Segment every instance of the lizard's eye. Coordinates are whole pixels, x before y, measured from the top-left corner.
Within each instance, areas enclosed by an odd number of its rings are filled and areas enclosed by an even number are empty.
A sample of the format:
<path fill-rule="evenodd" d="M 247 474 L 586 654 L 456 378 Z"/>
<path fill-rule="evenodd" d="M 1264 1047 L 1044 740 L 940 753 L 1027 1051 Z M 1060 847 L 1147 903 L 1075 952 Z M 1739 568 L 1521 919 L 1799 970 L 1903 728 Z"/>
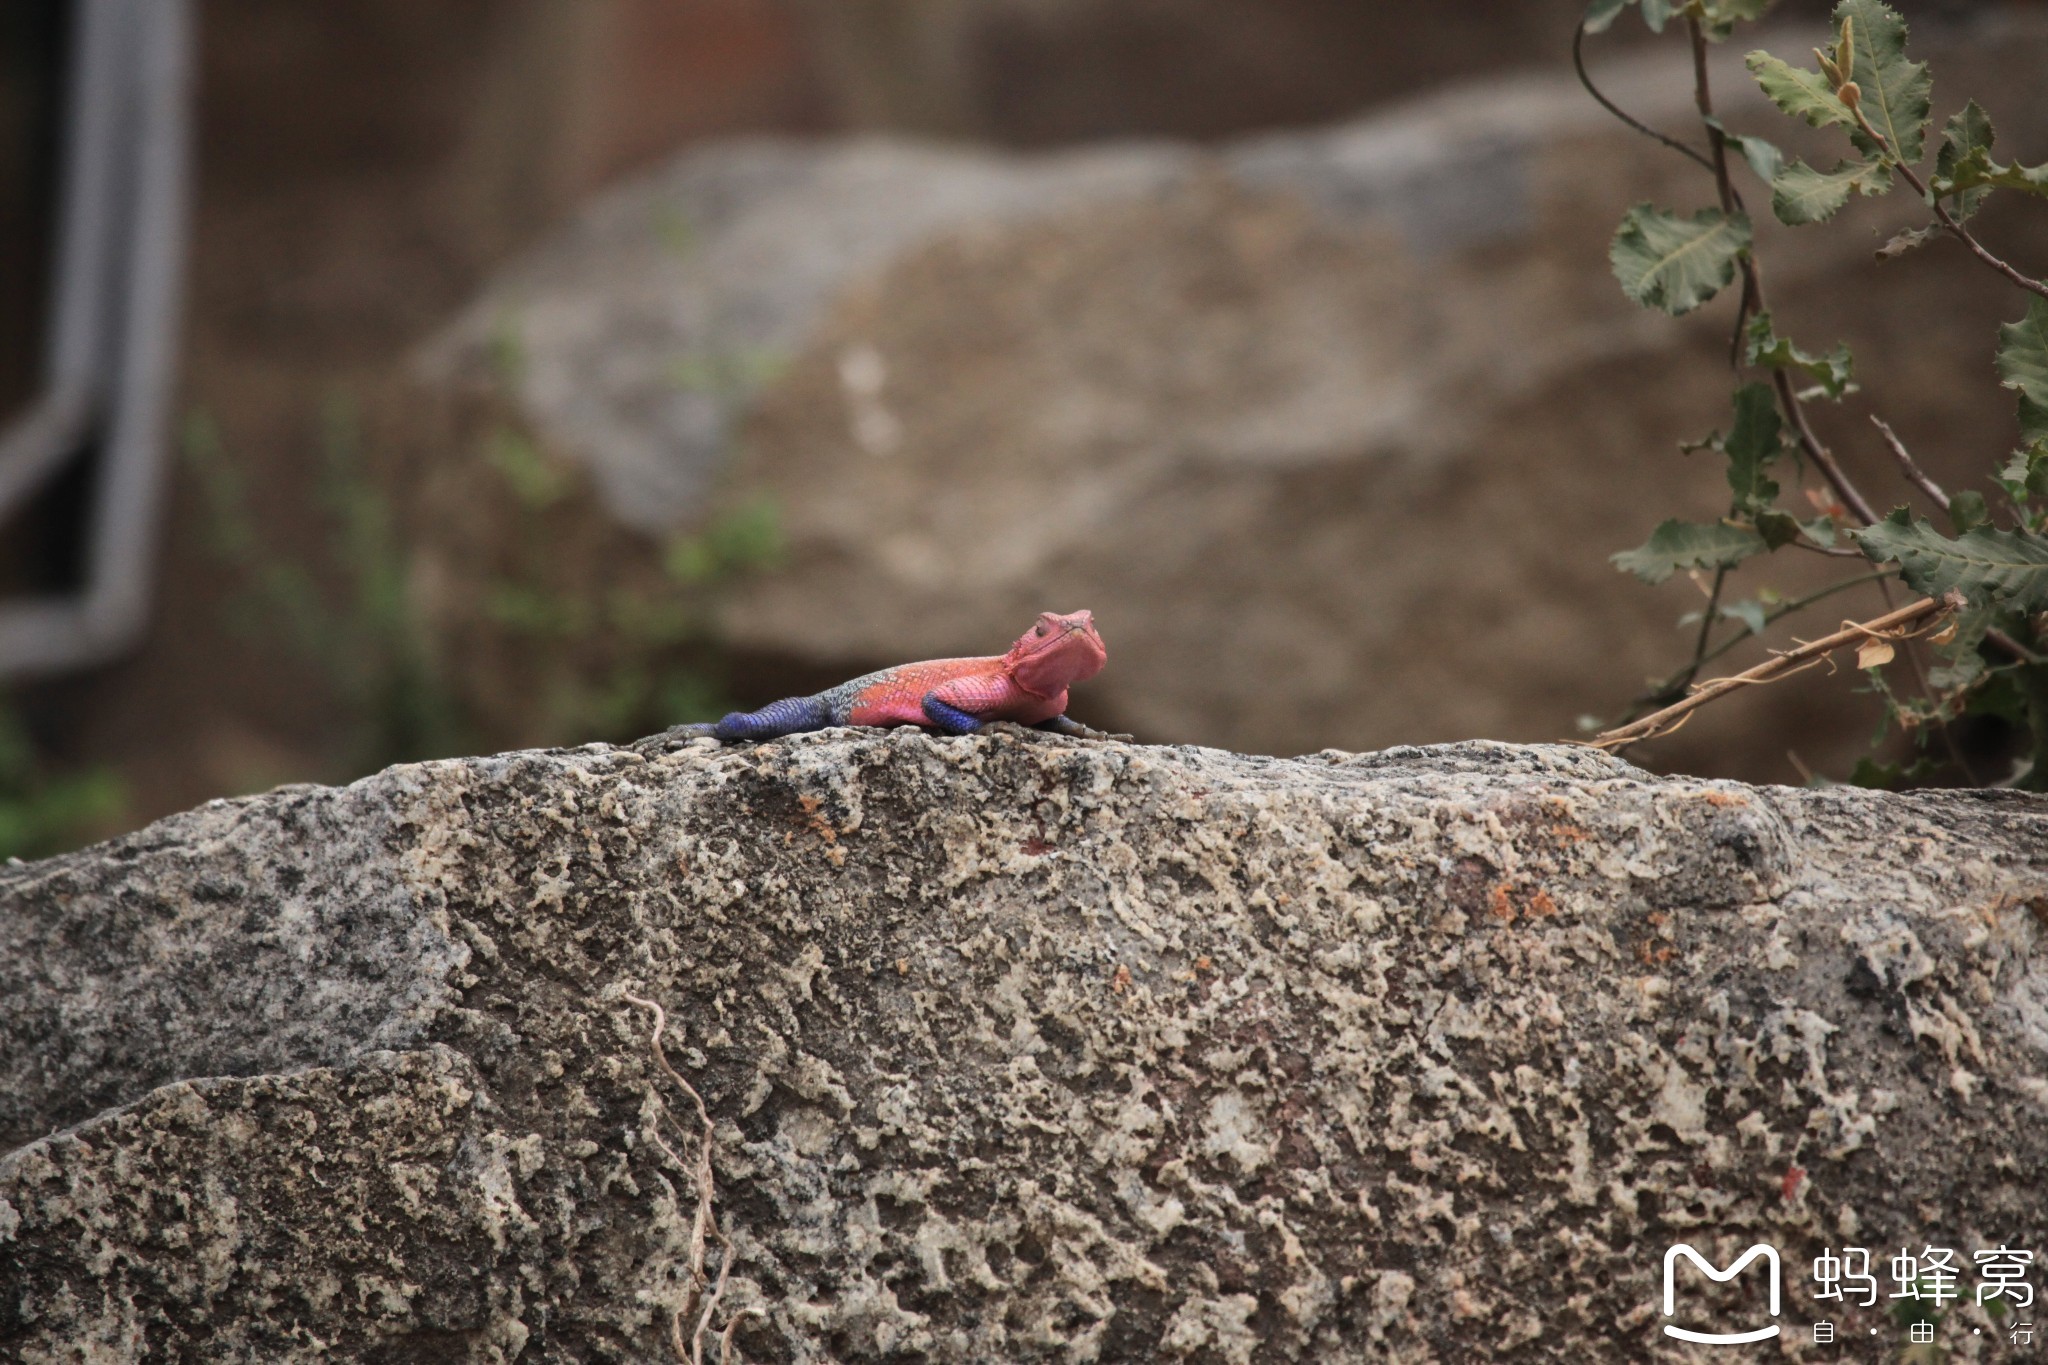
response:
<path fill-rule="evenodd" d="M 1039 637 L 1045 636 L 1047 632 L 1047 627 L 1042 623 L 1035 627 L 1035 635 Z"/>

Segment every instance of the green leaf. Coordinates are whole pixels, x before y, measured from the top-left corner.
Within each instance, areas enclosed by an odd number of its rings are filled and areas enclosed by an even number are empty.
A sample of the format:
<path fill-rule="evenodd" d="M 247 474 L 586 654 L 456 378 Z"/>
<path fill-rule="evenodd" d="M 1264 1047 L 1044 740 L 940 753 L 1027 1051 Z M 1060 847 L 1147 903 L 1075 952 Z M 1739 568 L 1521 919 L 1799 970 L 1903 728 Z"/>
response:
<path fill-rule="evenodd" d="M 2018 413 L 2023 441 L 2030 445 L 2048 443 L 2048 405 L 2037 403 L 2023 394 L 2018 401 Z"/>
<path fill-rule="evenodd" d="M 1774 144 L 1760 137 L 1729 132 L 1718 118 L 1710 115 L 1705 117 L 1704 122 L 1721 134 L 1726 145 L 1741 155 L 1756 175 L 1767 184 L 1775 178 L 1783 164 L 1784 158 L 1782 151 Z"/>
<path fill-rule="evenodd" d="M 1797 540 L 1803 528 L 1794 516 L 1781 510 L 1767 510 L 1758 513 L 1755 518 L 1755 525 L 1768 550 L 1774 551 Z"/>
<path fill-rule="evenodd" d="M 1786 165 L 1772 183 L 1772 210 L 1780 221 L 1789 225 L 1802 225 L 1829 220 L 1846 202 L 1853 191 L 1870 197 L 1888 192 L 1893 184 L 1889 165 L 1877 160 L 1840 162 L 1832 171 L 1822 172 L 1797 160 Z"/>
<path fill-rule="evenodd" d="M 1745 63 L 1765 94 L 1785 114 L 1799 118 L 1816 127 L 1839 125 L 1854 128 L 1856 120 L 1854 115 L 1835 94 L 1833 85 L 1822 73 L 1795 67 L 1765 51 L 1757 50 L 1746 55 Z"/>
<path fill-rule="evenodd" d="M 1937 179 L 1932 188 L 1938 196 L 1958 195 L 1958 208 L 1966 206 L 1971 212 L 1990 188 L 2006 188 L 2041 197 L 2048 197 L 2048 166 L 2002 165 L 1992 160 L 1987 149 L 1978 148 L 1960 157 L 1951 176 Z"/>
<path fill-rule="evenodd" d="M 1703 0 L 1700 14 L 1703 31 L 1711 40 L 1720 41 L 1730 36 L 1737 24 L 1762 18 L 1776 0 Z"/>
<path fill-rule="evenodd" d="M 1957 200 L 1951 211 L 1959 221 L 1973 215 L 1988 191 L 1958 188 L 1955 182 L 1956 175 L 1963 162 L 1982 152 L 1987 157 L 1995 139 L 1995 131 L 1988 117 L 1975 101 L 1971 100 L 1962 111 L 1951 117 L 1945 126 L 1931 187 L 1937 197 L 1955 196 Z"/>
<path fill-rule="evenodd" d="M 1734 510 L 1738 513 L 1754 513 L 1768 509 L 1778 496 L 1778 485 L 1767 476 L 1768 467 L 1782 454 L 1781 421 L 1772 387 L 1762 383 L 1749 383 L 1740 388 L 1735 397 L 1736 422 L 1722 446 L 1728 457 L 1727 479 L 1734 495 Z"/>
<path fill-rule="evenodd" d="M 1831 516 L 1821 516 L 1800 524 L 1800 528 L 1810 540 L 1823 548 L 1832 548 L 1839 534 L 1840 529 L 1838 524 Z"/>
<path fill-rule="evenodd" d="M 1774 180 L 1784 163 L 1783 152 L 1770 141 L 1751 135 L 1728 135 L 1725 140 L 1741 154 L 1754 173 L 1767 184 Z"/>
<path fill-rule="evenodd" d="M 2030 495 L 2048 495 L 2048 445 L 2038 443 L 2015 452 L 1996 477 L 2015 503 L 2022 501 Z"/>
<path fill-rule="evenodd" d="M 1677 316 L 1693 310 L 1733 281 L 1738 261 L 1751 244 L 1751 225 L 1746 215 L 1705 208 L 1688 220 L 1641 203 L 1625 214 L 1610 247 L 1610 263 L 1625 293 L 1636 302 Z"/>
<path fill-rule="evenodd" d="M 2038 297 L 2031 298 L 2026 316 L 2019 322 L 2001 325 L 1999 332 L 2000 343 L 1996 362 L 2001 381 L 2006 387 L 2018 390 L 2031 408 L 2023 416 L 2023 421 L 2038 421 L 2041 410 L 2048 407 L 2048 301 Z"/>
<path fill-rule="evenodd" d="M 1836 399 L 1853 390 L 1853 358 L 1846 345 L 1839 345 L 1827 354 L 1818 356 L 1805 352 L 1774 332 L 1770 313 L 1762 312 L 1751 318 L 1747 326 L 1745 358 L 1749 365 L 1796 372 L 1809 378 L 1829 398 Z"/>
<path fill-rule="evenodd" d="M 1843 0 L 1833 14 L 1838 27 L 1845 18 L 1853 21 L 1853 65 L 1849 74 L 1861 91 L 1862 116 L 1883 136 L 1899 159 L 1911 165 L 1921 159 L 1930 109 L 1931 78 L 1925 64 L 1906 60 L 1907 25 L 1883 0 Z M 1851 136 L 1866 153 L 1878 151 L 1858 129 Z"/>
<path fill-rule="evenodd" d="M 2017 164 L 2002 165 L 1991 158 L 1996 134 L 1987 115 L 1974 101 L 1947 122 L 1930 189 L 1937 198 L 1954 198 L 1953 214 L 1959 219 L 1970 217 L 1993 188 L 2005 188 L 2040 196 L 2048 196 L 2048 165 L 2029 167 Z"/>
<path fill-rule="evenodd" d="M 1965 490 L 1952 495 L 1948 512 L 1953 527 L 1959 534 L 1989 523 L 1989 511 L 1983 496 L 1974 490 Z"/>
<path fill-rule="evenodd" d="M 1581 22 L 1581 27 L 1586 33 L 1595 34 L 1606 31 L 1626 6 L 1635 0 L 1590 0 Z"/>
<path fill-rule="evenodd" d="M 1669 19 L 1679 10 L 1683 8 L 1683 0 L 1676 3 L 1672 0 L 1641 0 L 1641 6 L 1645 23 L 1653 32 L 1661 33 Z"/>
<path fill-rule="evenodd" d="M 1981 525 L 1954 539 L 1943 536 L 1924 519 L 1911 522 L 1909 511 L 1902 507 L 1884 520 L 1852 533 L 1873 562 L 1899 561 L 1907 585 L 1931 597 L 1959 590 L 1971 604 L 2007 603 L 2029 612 L 2048 606 L 2048 539 L 2027 531 L 2002 531 Z"/>
<path fill-rule="evenodd" d="M 1766 549 L 1761 536 L 1751 528 L 1718 523 L 1700 524 L 1669 520 L 1657 527 L 1643 547 L 1610 556 L 1616 567 L 1654 585 L 1666 581 L 1679 569 L 1718 568 L 1732 565 Z"/>
<path fill-rule="evenodd" d="M 1719 609 L 1721 617 L 1739 621 L 1754 635 L 1762 635 L 1768 623 L 1766 608 L 1759 600 L 1750 599 L 1724 604 Z"/>
<path fill-rule="evenodd" d="M 1972 605 L 1957 614 L 1954 621 L 1955 634 L 1934 649 L 1950 663 L 1930 670 L 1929 681 L 1932 686 L 1943 691 L 1951 691 L 1972 686 L 1983 676 L 1987 665 L 1979 649 L 1999 612 L 1991 605 Z"/>

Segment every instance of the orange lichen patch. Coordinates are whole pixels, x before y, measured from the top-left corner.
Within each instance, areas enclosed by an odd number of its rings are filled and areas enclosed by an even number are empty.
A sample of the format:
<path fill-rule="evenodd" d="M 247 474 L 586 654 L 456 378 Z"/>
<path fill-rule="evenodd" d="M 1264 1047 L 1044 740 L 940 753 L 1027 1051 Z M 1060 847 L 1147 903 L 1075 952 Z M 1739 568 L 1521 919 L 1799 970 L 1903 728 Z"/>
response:
<path fill-rule="evenodd" d="M 1643 941 L 1636 945 L 1635 954 L 1640 962 L 1648 966 L 1657 966 L 1669 962 L 1676 952 L 1670 945 L 1658 945 L 1650 941 Z"/>
<path fill-rule="evenodd" d="M 829 845 L 837 845 L 839 832 L 822 813 L 823 799 L 813 795 L 800 795 L 797 802 L 804 813 L 806 826 L 814 832 Z"/>
<path fill-rule="evenodd" d="M 1785 1171 L 1781 1181 L 1782 1198 L 1787 1202 L 1793 1201 L 1807 1173 L 1804 1169 L 1792 1165 Z"/>
<path fill-rule="evenodd" d="M 1558 906 L 1552 897 L 1541 888 L 1518 891 L 1511 883 L 1504 882 L 1494 885 L 1489 894 L 1487 913 L 1505 924 L 1513 924 L 1519 917 L 1548 918 L 1558 914 Z"/>
<path fill-rule="evenodd" d="M 1128 990 L 1131 980 L 1131 972 L 1126 965 L 1118 964 L 1111 978 L 1111 989 L 1118 994 L 1123 994 Z"/>
<path fill-rule="evenodd" d="M 1749 805 L 1748 797 L 1733 793 L 1711 790 L 1700 792 L 1701 799 L 1719 808 L 1737 808 Z"/>

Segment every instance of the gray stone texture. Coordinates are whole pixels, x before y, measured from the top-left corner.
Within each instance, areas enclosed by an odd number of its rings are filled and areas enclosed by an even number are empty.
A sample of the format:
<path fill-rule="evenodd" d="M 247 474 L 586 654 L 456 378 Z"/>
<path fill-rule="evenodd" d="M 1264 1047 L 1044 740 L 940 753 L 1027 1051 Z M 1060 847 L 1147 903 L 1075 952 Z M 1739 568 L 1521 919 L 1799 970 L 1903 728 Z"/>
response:
<path fill-rule="evenodd" d="M 670 1008 L 669 1055 L 710 1103 L 719 1209 L 737 1252 L 725 1308 L 755 1310 L 734 1337 L 745 1360 L 1635 1361 L 1665 1357 L 1660 1256 L 1677 1239 L 1726 1261 L 1758 1239 L 1785 1252 L 1788 1324 L 1815 1315 L 1804 1267 L 1823 1245 L 2048 1246 L 2048 801 L 2015 793 L 1874 794 L 1657 778 L 1593 751 L 1477 743 L 1279 760 L 1002 733 L 964 738 L 844 730 L 763 745 L 530 752 L 397 768 L 338 790 L 302 787 L 208 806 L 91 850 L 0 872 L 0 1359 L 11 1361 L 641 1361 L 661 1359 L 688 1254 L 693 1112 L 652 1066 L 638 993 Z M 1995 1359 L 1970 1308 L 1943 1324 L 1957 1360 Z M 1757 1312 L 1741 1281 L 1689 1305 L 1704 1318 Z M 1831 1310 L 1855 1339 L 1891 1318 Z"/>

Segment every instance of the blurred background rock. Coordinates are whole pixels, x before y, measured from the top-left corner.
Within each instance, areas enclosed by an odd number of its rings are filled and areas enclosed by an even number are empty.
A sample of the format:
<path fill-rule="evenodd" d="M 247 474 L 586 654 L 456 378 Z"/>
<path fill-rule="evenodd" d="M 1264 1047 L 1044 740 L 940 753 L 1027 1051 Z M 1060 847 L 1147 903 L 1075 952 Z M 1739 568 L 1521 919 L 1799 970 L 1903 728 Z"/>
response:
<path fill-rule="evenodd" d="M 1421 7 L 1287 0 L 200 0 L 191 250 L 168 489 L 147 630 L 114 664 L 13 681 L 0 768 L 0 836 L 31 852 L 279 780 L 338 780 L 404 757 L 631 735 L 731 701 L 758 701 L 915 655 L 988 652 L 1040 608 L 1094 608 L 1114 658 L 1076 713 L 1147 739 L 1279 752 L 1466 738 L 1556 739 L 1681 662 L 1686 583 L 1648 591 L 1606 563 L 1666 515 L 1717 511 L 1719 471 L 1676 450 L 1726 419 L 1720 313 L 1677 328 L 1630 307 L 1607 275 L 1606 241 L 1628 203 L 1707 201 L 1683 163 L 1607 122 L 1569 75 L 1576 0 L 1483 0 Z M 1970 480 L 2010 435 L 1988 356 L 2011 298 L 1942 245 L 1879 267 L 1869 253 L 1907 204 L 1852 205 L 1856 229 L 1767 237 L 1780 321 L 1810 346 L 1848 340 L 1867 388 L 1939 477 Z M 14 0 L 0 24 L 0 401 L 17 406 L 34 385 L 67 0 Z M 1644 761 L 1757 781 L 1847 770 L 1879 716 L 1840 681 L 1809 675 L 1708 713 Z M 2037 6 L 1906 3 L 1944 117 L 1968 90 L 1987 101 L 2015 155 L 2048 155 L 2048 29 Z M 0 593 L 64 585 L 82 496 L 62 480 L 0 528 Z M 1597 68 L 1627 104 L 1674 122 L 1690 96 L 1683 51 L 1627 35 L 1601 42 Z M 2048 256 L 2042 225 L 1990 211 L 1985 232 L 2020 261 Z M 1883 462 L 1854 404 L 1827 431 L 1859 469 Z M 1783 133 L 1724 63 L 1728 117 Z M 1825 5 L 1780 5 L 1794 51 Z M 1790 591 L 1812 566 L 1771 562 L 1748 575 Z"/>

